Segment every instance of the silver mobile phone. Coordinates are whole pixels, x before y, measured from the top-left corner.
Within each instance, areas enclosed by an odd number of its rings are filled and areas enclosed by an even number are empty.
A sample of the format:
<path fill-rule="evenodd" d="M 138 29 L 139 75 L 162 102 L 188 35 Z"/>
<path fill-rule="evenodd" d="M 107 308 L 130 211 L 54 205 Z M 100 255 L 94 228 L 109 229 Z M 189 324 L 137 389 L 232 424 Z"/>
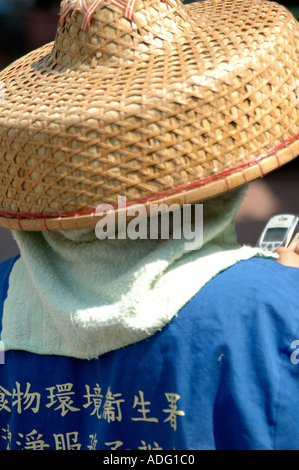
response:
<path fill-rule="evenodd" d="M 270 218 L 263 231 L 258 241 L 257 246 L 261 248 L 269 251 L 273 251 L 277 250 L 281 246 L 290 248 L 294 250 L 296 245 L 295 244 L 295 240 L 298 236 L 299 226 L 299 216 L 292 214 L 279 214 Z"/>

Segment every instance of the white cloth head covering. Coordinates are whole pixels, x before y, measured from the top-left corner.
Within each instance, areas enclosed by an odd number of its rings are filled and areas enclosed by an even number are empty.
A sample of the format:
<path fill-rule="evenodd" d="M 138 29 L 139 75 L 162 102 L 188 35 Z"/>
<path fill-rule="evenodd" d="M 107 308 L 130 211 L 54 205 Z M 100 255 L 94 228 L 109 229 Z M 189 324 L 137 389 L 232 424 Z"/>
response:
<path fill-rule="evenodd" d="M 79 358 L 94 358 L 108 352 L 145 339 L 165 327 L 185 304 L 211 279 L 221 271 L 242 260 L 265 254 L 257 249 L 237 244 L 234 219 L 244 193 L 243 188 L 204 203 L 203 246 L 198 249 L 186 251 L 185 239 L 175 240 L 98 240 L 90 230 L 55 232 L 15 232 L 14 236 L 20 248 L 21 257 L 14 265 L 10 279 L 8 295 L 4 307 L 2 339 L 6 350 L 13 349 L 25 350 L 40 354 L 64 355 Z"/>

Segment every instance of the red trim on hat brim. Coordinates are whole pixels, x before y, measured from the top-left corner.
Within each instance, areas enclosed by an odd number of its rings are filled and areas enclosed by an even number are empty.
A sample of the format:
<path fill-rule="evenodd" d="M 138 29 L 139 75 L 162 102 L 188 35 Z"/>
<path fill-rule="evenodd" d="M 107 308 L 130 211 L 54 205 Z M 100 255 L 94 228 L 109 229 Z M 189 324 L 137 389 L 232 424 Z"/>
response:
<path fill-rule="evenodd" d="M 235 166 L 222 172 L 196 181 L 192 183 L 146 197 L 132 200 L 127 203 L 127 207 L 137 204 L 150 202 L 154 200 L 162 199 L 174 195 L 179 194 L 219 179 L 224 179 L 228 176 L 243 169 L 245 169 L 266 159 L 274 155 L 279 151 L 284 149 L 297 140 L 299 140 L 299 131 L 297 134 L 270 150 L 262 154 L 247 162 Z M 81 216 L 95 214 L 96 208 L 91 209 L 86 209 L 64 213 L 48 214 L 39 214 L 15 213 L 4 210 L 0 210 L 0 217 L 4 217 L 10 219 L 52 219 L 57 218 Z M 117 203 L 113 204 L 108 204 L 113 207 L 117 207 Z"/>

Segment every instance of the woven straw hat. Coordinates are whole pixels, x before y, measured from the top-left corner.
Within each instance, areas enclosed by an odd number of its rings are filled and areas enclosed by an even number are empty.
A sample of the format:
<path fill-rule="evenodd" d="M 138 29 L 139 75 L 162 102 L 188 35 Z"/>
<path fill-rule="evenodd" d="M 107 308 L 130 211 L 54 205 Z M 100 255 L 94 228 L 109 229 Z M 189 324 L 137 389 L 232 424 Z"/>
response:
<path fill-rule="evenodd" d="M 185 5 L 179 0 L 63 0 L 55 42 L 38 49 L 15 62 L 0 74 L 1 93 L 0 116 L 0 225 L 11 229 L 34 230 L 70 229 L 95 225 L 97 221 L 96 207 L 104 203 L 116 205 L 120 196 L 125 196 L 129 204 L 175 203 L 184 204 L 199 202 L 245 184 L 287 163 L 299 154 L 299 99 L 299 24 L 284 7 L 270 1 L 254 0 L 207 0 Z"/>

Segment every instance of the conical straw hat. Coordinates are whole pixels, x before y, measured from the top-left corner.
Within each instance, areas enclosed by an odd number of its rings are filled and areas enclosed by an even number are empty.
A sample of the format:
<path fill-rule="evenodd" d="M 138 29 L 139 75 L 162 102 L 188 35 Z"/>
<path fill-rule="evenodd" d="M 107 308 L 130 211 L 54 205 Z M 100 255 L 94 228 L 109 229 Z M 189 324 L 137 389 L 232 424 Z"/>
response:
<path fill-rule="evenodd" d="M 117 204 L 119 195 L 125 197 L 128 204 L 178 203 L 182 205 L 202 201 L 243 185 L 287 163 L 299 154 L 299 24 L 284 7 L 270 1 L 254 0 L 207 0 L 185 5 L 179 0 L 64 0 L 62 4 L 55 42 L 41 48 L 16 61 L 0 74 L 1 93 L 0 118 L 0 225 L 11 229 L 32 230 L 50 230 L 92 226 L 97 222 L 96 207 L 102 204 Z"/>

